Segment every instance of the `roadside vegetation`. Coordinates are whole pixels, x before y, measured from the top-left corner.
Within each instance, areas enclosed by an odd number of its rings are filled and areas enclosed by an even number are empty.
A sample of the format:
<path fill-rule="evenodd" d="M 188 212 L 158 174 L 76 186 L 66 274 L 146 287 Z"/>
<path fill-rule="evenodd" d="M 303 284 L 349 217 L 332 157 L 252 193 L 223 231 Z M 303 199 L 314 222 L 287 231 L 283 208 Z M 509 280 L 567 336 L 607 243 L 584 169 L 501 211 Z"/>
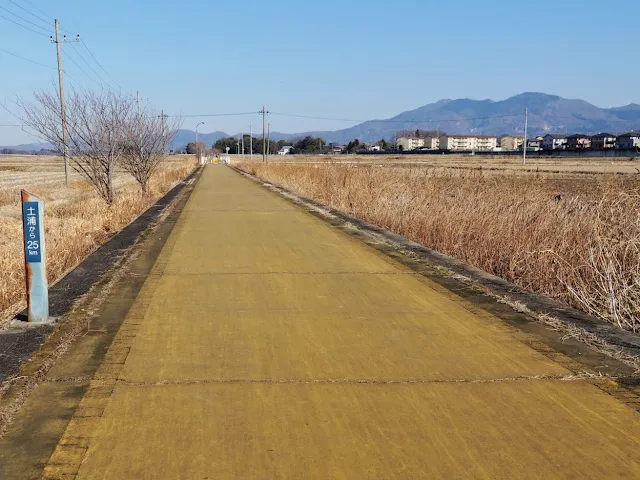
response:
<path fill-rule="evenodd" d="M 50 284 L 57 280 L 133 220 L 196 168 L 192 157 L 161 162 L 149 182 L 147 191 L 143 195 L 134 177 L 119 168 L 113 172 L 113 202 L 109 205 L 88 180 L 77 174 L 72 175 L 69 187 L 65 186 L 61 161 L 54 166 L 48 165 L 38 168 L 38 161 L 47 157 L 41 157 L 26 167 L 17 167 L 4 171 L 0 161 L 0 273 L 0 322 L 5 321 L 24 306 L 25 289 L 21 214 L 19 189 L 24 188 L 46 200 L 45 219 L 47 262 L 47 274 Z"/>
<path fill-rule="evenodd" d="M 636 175 L 592 175 L 539 173 L 511 174 L 458 169 L 450 170 L 425 166 L 392 166 L 324 164 L 268 164 L 252 163 L 238 165 L 245 171 L 302 195 L 390 230 L 513 282 L 527 289 L 553 297 L 606 321 L 635 332 L 640 331 L 640 180 Z"/>
<path fill-rule="evenodd" d="M 0 321 L 5 320 L 21 306 L 25 288 L 20 197 L 20 189 L 26 189 L 45 200 L 45 225 L 48 280 L 51 284 L 134 219 L 191 172 L 197 166 L 193 157 L 169 161 L 167 157 L 168 147 L 179 124 L 179 120 L 167 117 L 148 107 L 141 107 L 131 95 L 112 91 L 71 90 L 66 103 L 66 128 L 63 133 L 59 93 L 43 90 L 35 93 L 32 102 L 20 102 L 23 112 L 23 126 L 53 146 L 58 153 L 67 152 L 72 170 L 69 185 L 65 184 L 63 163 L 59 157 L 4 157 L 0 163 L 0 288 Z"/>

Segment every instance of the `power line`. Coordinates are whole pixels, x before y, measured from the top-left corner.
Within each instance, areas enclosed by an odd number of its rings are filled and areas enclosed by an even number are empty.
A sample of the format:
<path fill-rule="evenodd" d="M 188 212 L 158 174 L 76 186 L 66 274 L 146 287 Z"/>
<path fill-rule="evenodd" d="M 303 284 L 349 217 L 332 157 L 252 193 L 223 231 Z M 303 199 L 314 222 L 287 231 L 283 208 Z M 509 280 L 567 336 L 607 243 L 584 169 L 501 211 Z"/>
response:
<path fill-rule="evenodd" d="M 28 0 L 22 0 L 36 10 L 41 13 L 47 17 L 52 17 L 52 16 L 48 14 L 33 4 Z"/>
<path fill-rule="evenodd" d="M 166 117 L 174 117 L 186 118 L 209 117 L 217 117 L 232 116 L 255 115 L 261 112 L 244 112 L 242 113 L 230 113 L 208 114 L 185 115 L 166 115 Z"/>
<path fill-rule="evenodd" d="M 76 53 L 80 58 L 87 66 L 96 76 L 96 78 L 98 78 L 100 82 L 104 82 L 103 78 L 96 72 L 93 68 L 80 53 L 73 43 L 71 45 Z"/>
<path fill-rule="evenodd" d="M 341 118 L 337 118 L 321 117 L 304 115 L 292 114 L 283 113 L 275 112 L 270 112 L 271 114 L 281 116 L 287 117 L 302 118 L 310 119 L 325 120 L 334 121 L 357 122 L 363 122 L 367 120 L 347 119 Z"/>
<path fill-rule="evenodd" d="M 522 114 L 511 114 L 491 116 L 468 118 L 434 119 L 419 119 L 397 120 L 392 119 L 380 120 L 372 120 L 352 119 L 336 118 L 312 116 L 274 112 L 270 114 L 288 117 L 335 121 L 358 122 L 401 123 L 411 123 L 444 122 L 474 121 L 512 117 L 518 117 Z"/>
<path fill-rule="evenodd" d="M 466 118 L 420 119 L 396 120 L 392 119 L 382 120 L 375 120 L 353 119 L 325 117 L 284 113 L 280 112 L 271 112 L 270 110 L 269 114 L 288 117 L 334 121 L 357 122 L 365 123 L 366 122 L 393 123 L 425 123 L 440 122 L 444 123 L 449 122 L 474 121 L 514 117 L 519 117 L 523 114 L 510 114 L 490 116 Z M 175 115 L 184 118 L 211 117 L 238 116 L 260 114 L 263 112 L 258 112 L 225 113 L 209 114 Z"/>
<path fill-rule="evenodd" d="M 46 38 L 49 36 L 24 25 L 21 24 L 2 15 L 0 15 L 0 18 L 2 18 L 23 28 Z"/>
<path fill-rule="evenodd" d="M 77 66 L 79 70 L 83 73 L 91 80 L 99 86 L 102 87 L 103 85 L 98 82 L 92 77 L 74 60 L 72 56 L 68 55 L 67 56 L 72 62 L 73 64 Z"/>
<path fill-rule="evenodd" d="M 48 33 L 51 33 L 51 31 L 35 23 L 20 16 L 9 10 L 4 7 L 0 6 L 0 10 L 1 9 L 16 17 L 21 20 L 42 30 Z"/>
<path fill-rule="evenodd" d="M 34 64 L 48 68 L 53 69 L 55 69 L 55 67 L 47 65 L 41 63 L 13 53 L 4 49 L 0 49 L 0 51 L 6 53 L 15 57 Z"/>
<path fill-rule="evenodd" d="M 68 73 L 66 70 L 63 70 L 64 75 L 67 77 L 74 83 L 79 87 L 82 87 L 82 85 L 76 78 L 69 74 Z"/>
<path fill-rule="evenodd" d="M 84 41 L 81 41 L 81 43 L 96 63 L 105 73 L 121 90 L 121 86 L 114 80 L 105 68 L 104 68 L 93 54 Z"/>
<path fill-rule="evenodd" d="M 12 0 L 7 0 L 11 3 L 35 18 L 36 18 L 48 25 L 50 24 L 50 20 L 43 19 L 43 18 L 33 13 L 27 9 L 23 7 L 14 1 Z"/>
<path fill-rule="evenodd" d="M 15 114 L 5 106 L 3 102 L 0 102 L 0 108 L 2 108 L 3 109 L 13 117 L 15 118 L 24 124 L 25 122 L 23 118 L 21 118 Z M 11 101 L 15 104 L 20 108 L 22 107 L 14 101 Z M 8 99 L 5 99 L 5 103 L 6 101 Z"/>
<path fill-rule="evenodd" d="M 494 119 L 502 118 L 515 117 L 520 117 L 523 115 L 520 113 L 516 114 L 511 114 L 491 116 L 470 118 L 446 119 L 438 119 L 416 120 L 411 121 L 413 122 L 449 122 L 470 121 L 474 121 Z M 388 122 L 386 121 L 404 122 L 400 120 L 372 120 L 375 122 Z"/>

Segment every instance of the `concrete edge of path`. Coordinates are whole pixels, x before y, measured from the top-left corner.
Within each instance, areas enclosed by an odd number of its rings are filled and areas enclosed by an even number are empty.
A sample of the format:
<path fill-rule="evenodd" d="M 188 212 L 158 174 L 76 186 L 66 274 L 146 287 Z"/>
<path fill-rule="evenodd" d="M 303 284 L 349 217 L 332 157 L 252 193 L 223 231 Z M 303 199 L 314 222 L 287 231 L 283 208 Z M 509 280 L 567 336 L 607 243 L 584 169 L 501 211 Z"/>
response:
<path fill-rule="evenodd" d="M 406 258 L 399 260 L 414 270 L 431 277 L 446 276 L 467 287 L 476 289 L 513 309 L 530 317 L 537 323 L 544 323 L 547 330 L 553 328 L 567 335 L 577 338 L 582 342 L 617 361 L 622 361 L 636 370 L 640 367 L 640 336 L 602 321 L 558 301 L 526 290 L 515 284 L 401 236 L 390 231 L 295 193 L 235 167 L 231 166 L 237 172 L 305 208 L 314 215 L 339 227 L 374 247 L 380 249 L 380 244 L 389 247 Z M 444 271 L 424 270 L 424 264 Z M 518 328 L 523 328 L 523 324 L 517 323 Z M 452 285 L 449 281 L 447 288 Z"/>
<path fill-rule="evenodd" d="M 58 319 L 60 323 L 64 323 L 64 317 L 73 309 L 76 302 L 98 284 L 112 268 L 120 263 L 130 248 L 152 224 L 156 222 L 187 185 L 194 180 L 200 169 L 195 169 L 190 175 L 173 188 L 103 245 L 87 257 L 53 285 L 49 290 L 50 310 L 51 317 Z M 24 362 L 39 348 L 43 345 L 55 329 L 54 325 L 31 326 L 27 324 L 18 327 L 10 326 L 0 331 L 0 383 L 17 373 Z M 18 314 L 17 318 L 26 318 L 26 309 Z"/>

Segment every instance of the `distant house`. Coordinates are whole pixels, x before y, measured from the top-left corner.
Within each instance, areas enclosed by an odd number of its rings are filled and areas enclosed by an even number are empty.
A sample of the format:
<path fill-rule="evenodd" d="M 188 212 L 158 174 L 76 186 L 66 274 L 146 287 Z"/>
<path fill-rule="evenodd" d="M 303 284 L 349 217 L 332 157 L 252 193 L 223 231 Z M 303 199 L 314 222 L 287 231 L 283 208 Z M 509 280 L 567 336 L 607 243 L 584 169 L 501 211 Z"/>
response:
<path fill-rule="evenodd" d="M 403 136 L 396 139 L 396 146 L 399 150 L 406 151 L 411 151 L 419 148 L 424 146 L 424 139 L 416 136 Z"/>
<path fill-rule="evenodd" d="M 580 134 L 573 134 L 566 137 L 566 149 L 571 150 L 582 150 L 586 149 L 591 148 L 591 138 L 588 136 Z"/>
<path fill-rule="evenodd" d="M 497 137 L 492 136 L 466 135 L 446 135 L 441 137 L 439 146 L 441 150 L 458 151 L 491 151 L 497 148 Z"/>
<path fill-rule="evenodd" d="M 544 150 L 548 150 L 565 149 L 567 142 L 567 137 L 562 134 L 548 134 L 543 137 L 543 141 L 542 145 Z"/>
<path fill-rule="evenodd" d="M 543 139 L 545 139 L 541 136 L 537 136 L 539 137 L 532 138 L 527 140 L 527 150 L 529 150 L 538 151 L 543 149 Z"/>
<path fill-rule="evenodd" d="M 276 153 L 279 155 L 287 155 L 292 153 L 293 147 L 294 146 L 284 146 Z"/>
<path fill-rule="evenodd" d="M 612 149 L 616 147 L 617 137 L 614 135 L 607 133 L 599 133 L 599 134 L 591 136 L 591 148 L 599 150 Z"/>
<path fill-rule="evenodd" d="M 333 154 L 339 154 L 343 153 L 346 148 L 346 146 L 342 145 L 334 145 L 331 150 Z"/>
<path fill-rule="evenodd" d="M 617 142 L 617 148 L 621 150 L 635 150 L 640 149 L 640 131 L 632 131 L 619 136 L 618 135 Z"/>
<path fill-rule="evenodd" d="M 380 146 L 381 145 L 370 145 L 367 147 L 367 151 L 372 152 L 378 152 L 382 150 Z"/>
<path fill-rule="evenodd" d="M 524 138 L 522 137 L 510 136 L 506 135 L 500 139 L 500 148 L 503 150 L 517 150 L 521 148 L 524 142 Z"/>

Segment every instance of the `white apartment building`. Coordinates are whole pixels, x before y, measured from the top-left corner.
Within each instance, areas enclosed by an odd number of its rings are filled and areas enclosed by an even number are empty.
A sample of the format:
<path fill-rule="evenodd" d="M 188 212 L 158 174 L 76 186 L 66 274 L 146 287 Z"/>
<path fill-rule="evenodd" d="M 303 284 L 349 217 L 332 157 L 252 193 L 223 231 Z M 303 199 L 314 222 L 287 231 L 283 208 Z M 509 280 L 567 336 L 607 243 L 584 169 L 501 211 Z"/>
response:
<path fill-rule="evenodd" d="M 399 150 L 406 151 L 410 151 L 425 146 L 425 139 L 421 138 L 413 137 L 406 137 L 402 136 L 396 140 L 396 146 Z"/>
<path fill-rule="evenodd" d="M 505 136 L 500 139 L 500 146 L 502 150 L 510 151 L 517 150 L 521 148 L 524 142 L 524 138 L 522 137 L 509 136 Z"/>
<path fill-rule="evenodd" d="M 433 136 L 428 136 L 423 139 L 424 143 L 423 147 L 430 150 L 438 150 L 440 147 L 440 141 L 439 137 Z"/>
<path fill-rule="evenodd" d="M 455 135 L 448 135 L 440 137 L 439 148 L 443 150 L 458 151 L 490 151 L 496 149 L 498 145 L 497 137 L 489 136 L 456 135 Z"/>

